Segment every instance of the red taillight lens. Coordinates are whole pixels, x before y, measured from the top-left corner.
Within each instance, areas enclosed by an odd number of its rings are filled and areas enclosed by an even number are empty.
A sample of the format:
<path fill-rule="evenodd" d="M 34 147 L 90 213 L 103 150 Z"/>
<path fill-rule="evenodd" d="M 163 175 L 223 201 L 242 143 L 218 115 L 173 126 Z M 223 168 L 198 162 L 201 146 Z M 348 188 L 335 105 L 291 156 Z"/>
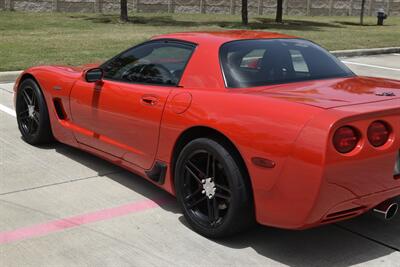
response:
<path fill-rule="evenodd" d="M 368 139 L 371 144 L 375 147 L 378 147 L 383 145 L 389 140 L 390 132 L 391 132 L 390 128 L 388 124 L 382 121 L 374 121 L 369 127 L 367 133 Z"/>
<path fill-rule="evenodd" d="M 348 126 L 344 126 L 338 129 L 337 129 L 335 133 L 333 138 L 333 142 L 334 146 L 338 152 L 343 153 L 348 153 L 355 149 L 360 139 L 360 135 L 358 134 L 357 130 L 352 127 Z"/>

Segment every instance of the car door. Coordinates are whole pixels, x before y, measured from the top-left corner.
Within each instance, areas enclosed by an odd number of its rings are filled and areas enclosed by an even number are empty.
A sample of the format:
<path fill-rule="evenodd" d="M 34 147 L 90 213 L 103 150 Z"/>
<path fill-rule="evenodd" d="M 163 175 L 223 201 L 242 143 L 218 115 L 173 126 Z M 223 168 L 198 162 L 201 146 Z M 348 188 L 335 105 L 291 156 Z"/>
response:
<path fill-rule="evenodd" d="M 135 164 L 145 169 L 150 169 L 154 161 L 158 145 L 159 130 L 163 111 L 171 90 L 177 87 L 186 65 L 194 49 L 193 45 L 169 40 L 160 40 L 145 43 L 122 53 L 101 66 L 104 72 L 104 77 L 102 81 L 95 83 L 89 83 L 83 80 L 79 80 L 72 89 L 70 97 L 70 105 L 73 122 L 79 130 L 75 131 L 75 136 L 78 142 L 107 153 Z"/>

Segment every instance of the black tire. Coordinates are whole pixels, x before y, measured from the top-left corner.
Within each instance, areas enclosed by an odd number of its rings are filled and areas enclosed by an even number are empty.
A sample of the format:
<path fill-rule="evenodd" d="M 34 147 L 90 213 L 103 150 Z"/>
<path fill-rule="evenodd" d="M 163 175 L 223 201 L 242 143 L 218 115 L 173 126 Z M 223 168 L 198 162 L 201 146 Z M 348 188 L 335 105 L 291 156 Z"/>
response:
<path fill-rule="evenodd" d="M 25 79 L 20 85 L 17 92 L 16 105 L 16 111 L 18 127 L 21 133 L 23 140 L 32 145 L 38 145 L 50 143 L 54 140 L 51 129 L 47 106 L 41 90 L 36 82 L 31 79 Z"/>
<path fill-rule="evenodd" d="M 191 227 L 197 232 L 204 236 L 211 238 L 217 238 L 226 237 L 237 233 L 249 227 L 254 221 L 253 203 L 250 185 L 238 158 L 229 146 L 221 142 L 206 138 L 199 138 L 188 143 L 182 150 L 177 160 L 175 167 L 175 186 L 177 199 L 183 211 L 184 216 Z"/>

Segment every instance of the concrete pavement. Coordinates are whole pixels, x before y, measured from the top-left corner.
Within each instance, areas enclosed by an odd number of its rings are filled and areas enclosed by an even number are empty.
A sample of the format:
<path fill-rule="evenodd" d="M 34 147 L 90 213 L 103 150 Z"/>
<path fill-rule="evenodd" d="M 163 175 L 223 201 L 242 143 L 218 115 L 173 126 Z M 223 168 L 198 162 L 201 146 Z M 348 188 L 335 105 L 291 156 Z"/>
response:
<path fill-rule="evenodd" d="M 341 223 L 304 231 L 291 231 L 258 226 L 249 232 L 228 239 L 216 241 L 209 240 L 195 233 L 188 227 L 173 198 L 147 181 L 96 157 L 61 144 L 56 144 L 43 147 L 32 147 L 21 140 L 14 117 L 3 110 L 12 108 L 12 84 L 0 84 L 0 265 L 5 266 L 177 266 L 279 266 L 283 265 L 296 266 L 400 266 L 400 216 L 387 223 L 367 215 Z M 400 77 L 400 55 L 385 55 L 343 59 L 355 72 L 362 75 L 381 76 L 395 79 Z"/>

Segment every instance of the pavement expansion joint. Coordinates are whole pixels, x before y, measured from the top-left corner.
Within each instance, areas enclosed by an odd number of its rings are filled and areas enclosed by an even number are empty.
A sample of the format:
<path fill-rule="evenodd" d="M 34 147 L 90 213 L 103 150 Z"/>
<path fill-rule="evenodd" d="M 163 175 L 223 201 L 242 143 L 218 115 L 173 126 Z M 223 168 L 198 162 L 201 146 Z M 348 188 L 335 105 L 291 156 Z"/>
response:
<path fill-rule="evenodd" d="M 68 181 L 59 182 L 48 184 L 38 186 L 34 187 L 26 188 L 18 190 L 8 192 L 0 193 L 0 196 L 8 195 L 16 193 L 29 191 L 37 189 L 43 188 L 65 184 L 75 182 L 79 182 L 79 181 L 91 179 L 101 177 L 107 175 L 120 173 L 125 172 L 122 170 L 120 171 L 115 171 L 104 173 L 86 177 L 68 180 Z"/>
<path fill-rule="evenodd" d="M 400 249 L 393 246 L 385 243 L 373 238 L 369 237 L 368 236 L 358 232 L 352 230 L 343 226 L 336 224 L 333 225 L 336 226 L 336 227 L 353 234 L 363 238 L 380 245 L 398 252 L 400 252 Z"/>
<path fill-rule="evenodd" d="M 1 87 L 0 88 L 0 90 L 4 91 L 8 93 L 13 94 L 14 92 L 3 88 Z M 1 86 L 1 84 L 0 85 Z"/>

